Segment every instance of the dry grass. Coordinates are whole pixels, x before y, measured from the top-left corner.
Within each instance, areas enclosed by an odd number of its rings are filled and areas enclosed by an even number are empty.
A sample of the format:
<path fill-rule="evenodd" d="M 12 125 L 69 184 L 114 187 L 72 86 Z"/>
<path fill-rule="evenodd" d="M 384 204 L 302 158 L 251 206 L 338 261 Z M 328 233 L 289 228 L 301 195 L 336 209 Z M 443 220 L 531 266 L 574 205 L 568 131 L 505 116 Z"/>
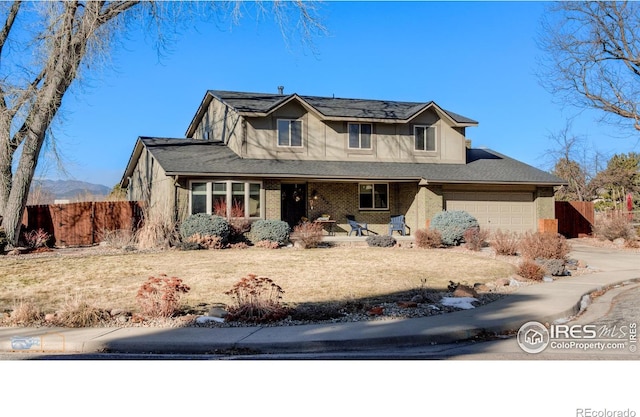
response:
<path fill-rule="evenodd" d="M 192 307 L 202 303 L 232 303 L 232 298 L 224 294 L 241 278 L 250 273 L 268 277 L 285 290 L 282 302 L 291 305 L 306 302 L 335 302 L 391 294 L 419 288 L 425 278 L 427 288 L 445 289 L 450 281 L 472 284 L 509 276 L 515 269 L 514 265 L 485 257 L 443 249 L 431 250 L 392 248 L 354 247 L 321 248 L 300 251 L 291 249 L 268 250 L 254 247 L 247 249 L 184 251 L 163 251 L 148 253 L 129 253 L 106 255 L 86 254 L 82 255 L 58 254 L 39 257 L 22 256 L 16 257 L 0 256 L 0 311 L 10 310 L 17 299 L 30 299 L 44 312 L 52 312 L 62 307 L 69 295 L 74 295 L 95 308 L 137 311 L 136 292 L 149 276 L 164 274 L 181 278 L 192 290 L 181 299 L 183 303 Z"/>

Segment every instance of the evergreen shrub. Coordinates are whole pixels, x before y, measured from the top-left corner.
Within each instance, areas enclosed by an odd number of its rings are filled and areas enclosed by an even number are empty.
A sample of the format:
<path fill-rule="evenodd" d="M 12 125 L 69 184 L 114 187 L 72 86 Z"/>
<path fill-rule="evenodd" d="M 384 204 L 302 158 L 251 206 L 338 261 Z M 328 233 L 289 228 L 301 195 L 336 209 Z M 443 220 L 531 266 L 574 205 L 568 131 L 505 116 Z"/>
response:
<path fill-rule="evenodd" d="M 373 247 L 393 247 L 396 243 L 396 239 L 391 236 L 383 235 L 376 235 L 372 236 L 368 236 L 366 239 L 368 246 Z"/>
<path fill-rule="evenodd" d="M 457 246 L 464 241 L 464 233 L 468 230 L 474 228 L 479 228 L 479 224 L 476 218 L 467 212 L 465 211 L 444 211 L 435 215 L 431 220 L 430 225 L 430 229 L 434 229 L 439 231 L 442 237 L 442 244 L 449 246 Z"/>
<path fill-rule="evenodd" d="M 187 240 L 191 237 L 197 234 L 201 236 L 216 236 L 220 238 L 222 244 L 226 244 L 230 234 L 230 226 L 228 221 L 224 217 L 213 215 L 209 215 L 205 213 L 198 213 L 188 217 L 180 226 L 180 234 L 183 240 Z"/>
<path fill-rule="evenodd" d="M 250 234 L 253 242 L 267 241 L 276 242 L 283 244 L 289 240 L 290 230 L 288 223 L 280 220 L 258 220 L 252 224 Z"/>

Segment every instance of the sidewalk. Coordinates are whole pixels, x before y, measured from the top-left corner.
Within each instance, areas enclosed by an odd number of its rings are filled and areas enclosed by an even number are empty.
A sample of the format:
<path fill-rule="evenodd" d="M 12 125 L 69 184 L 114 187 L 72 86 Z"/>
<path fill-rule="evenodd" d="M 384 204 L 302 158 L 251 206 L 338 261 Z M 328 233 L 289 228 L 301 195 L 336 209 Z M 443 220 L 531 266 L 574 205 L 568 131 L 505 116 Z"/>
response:
<path fill-rule="evenodd" d="M 279 327 L 209 328 L 100 328 L 75 329 L 51 328 L 0 328 L 0 351 L 87 353 L 104 351 L 126 353 L 187 353 L 192 354 L 237 351 L 260 353 L 301 353 L 341 351 L 430 344 L 450 343 L 489 333 L 515 332 L 527 321 L 550 322 L 567 318 L 579 312 L 583 296 L 597 290 L 606 289 L 623 283 L 640 279 L 640 253 L 623 253 L 614 250 L 574 246 L 574 257 L 586 260 L 590 266 L 603 271 L 574 277 L 563 277 L 554 282 L 522 287 L 514 294 L 482 307 L 429 317 L 334 324 L 325 324 Z"/>

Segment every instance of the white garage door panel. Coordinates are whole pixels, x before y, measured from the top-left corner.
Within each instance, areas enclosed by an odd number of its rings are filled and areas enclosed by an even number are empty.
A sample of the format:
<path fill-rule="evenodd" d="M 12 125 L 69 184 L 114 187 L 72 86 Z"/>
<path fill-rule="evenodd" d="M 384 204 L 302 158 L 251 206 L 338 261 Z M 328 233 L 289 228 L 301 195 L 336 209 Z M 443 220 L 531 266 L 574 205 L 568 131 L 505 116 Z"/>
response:
<path fill-rule="evenodd" d="M 446 210 L 464 210 L 477 218 L 482 228 L 494 230 L 500 229 L 521 232 L 532 230 L 536 230 L 535 217 L 535 210 L 532 193 L 458 192 L 445 193 Z"/>

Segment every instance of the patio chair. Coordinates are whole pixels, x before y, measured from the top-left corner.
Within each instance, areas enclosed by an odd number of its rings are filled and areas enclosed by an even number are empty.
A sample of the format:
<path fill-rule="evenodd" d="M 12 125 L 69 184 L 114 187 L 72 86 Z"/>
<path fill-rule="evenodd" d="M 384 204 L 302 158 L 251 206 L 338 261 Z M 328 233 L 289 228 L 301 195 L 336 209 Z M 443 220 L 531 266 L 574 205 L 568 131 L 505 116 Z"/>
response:
<path fill-rule="evenodd" d="M 348 236 L 351 236 L 351 233 L 355 231 L 357 236 L 363 236 L 362 232 L 365 231 L 369 234 L 369 231 L 367 223 L 360 223 L 356 221 L 354 216 L 352 215 L 346 215 L 347 221 L 351 228 L 349 232 Z"/>
<path fill-rule="evenodd" d="M 405 222 L 405 215 L 393 215 L 390 220 L 389 227 L 389 235 L 391 236 L 393 233 L 393 231 L 398 231 L 403 236 L 407 235 L 406 230 L 409 229 Z"/>

